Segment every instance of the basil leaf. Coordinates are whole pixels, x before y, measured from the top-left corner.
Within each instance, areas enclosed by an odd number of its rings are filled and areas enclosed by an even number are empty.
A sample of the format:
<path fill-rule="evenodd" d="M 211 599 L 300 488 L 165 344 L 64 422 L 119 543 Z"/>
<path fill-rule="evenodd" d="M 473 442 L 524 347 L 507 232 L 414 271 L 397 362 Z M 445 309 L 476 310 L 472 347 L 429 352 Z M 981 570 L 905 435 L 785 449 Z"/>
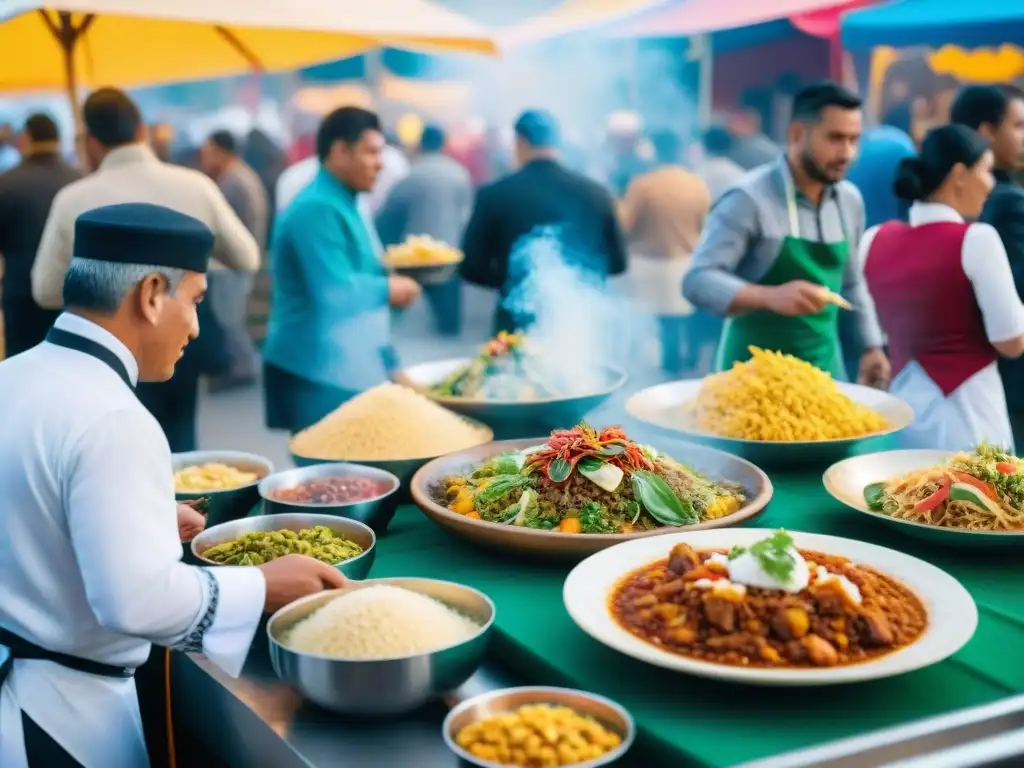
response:
<path fill-rule="evenodd" d="M 598 451 L 599 455 L 609 457 L 619 455 L 625 452 L 625 446 L 617 443 L 605 445 Z"/>
<path fill-rule="evenodd" d="M 696 524 L 699 519 L 690 502 L 679 498 L 663 478 L 653 472 L 645 471 L 636 471 L 631 476 L 634 494 L 651 516 L 660 523 L 670 526 L 679 526 Z"/>
<path fill-rule="evenodd" d="M 882 511 L 883 506 L 882 504 L 886 482 L 876 482 L 865 487 L 863 491 L 863 495 L 868 508 L 873 511 Z"/>
<path fill-rule="evenodd" d="M 572 465 L 567 461 L 561 457 L 557 457 L 550 462 L 547 471 L 547 475 L 550 480 L 555 483 L 560 483 L 567 480 L 572 470 Z"/>
<path fill-rule="evenodd" d="M 577 464 L 577 469 L 581 472 L 594 472 L 600 469 L 604 463 L 601 460 L 591 456 L 584 456 Z"/>

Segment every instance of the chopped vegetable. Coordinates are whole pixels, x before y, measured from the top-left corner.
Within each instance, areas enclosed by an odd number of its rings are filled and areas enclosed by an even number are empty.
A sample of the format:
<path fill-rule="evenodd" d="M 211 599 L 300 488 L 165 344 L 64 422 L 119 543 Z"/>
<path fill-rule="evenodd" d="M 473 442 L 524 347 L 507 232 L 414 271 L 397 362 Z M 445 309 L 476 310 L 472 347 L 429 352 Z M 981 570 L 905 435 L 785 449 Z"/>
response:
<path fill-rule="evenodd" d="M 998 500 L 998 495 L 994 486 L 965 472 L 959 471 L 953 471 L 953 475 L 959 483 L 970 485 L 976 488 L 989 498 L 994 500 Z"/>
<path fill-rule="evenodd" d="M 563 533 L 581 533 L 582 529 L 581 523 L 578 518 L 564 517 L 559 525 L 559 531 Z"/>
<path fill-rule="evenodd" d="M 785 530 L 778 530 L 770 537 L 757 542 L 750 547 L 750 553 L 757 558 L 765 572 L 782 581 L 788 580 L 796 565 L 794 543 L 792 538 Z"/>
<path fill-rule="evenodd" d="M 874 511 L 881 511 L 886 482 L 877 482 L 868 485 L 864 488 L 863 495 L 868 508 Z"/>
<path fill-rule="evenodd" d="M 950 484 L 948 479 L 944 478 L 940 481 L 939 486 L 935 492 L 921 501 L 916 503 L 914 507 L 914 511 L 920 513 L 930 512 L 938 506 L 950 496 Z"/>
<path fill-rule="evenodd" d="M 975 486 L 970 484 L 957 482 L 950 487 L 949 498 L 952 501 L 958 501 L 972 504 L 984 510 L 990 510 L 997 514 L 1000 512 L 998 506 L 985 495 L 983 491 Z"/>

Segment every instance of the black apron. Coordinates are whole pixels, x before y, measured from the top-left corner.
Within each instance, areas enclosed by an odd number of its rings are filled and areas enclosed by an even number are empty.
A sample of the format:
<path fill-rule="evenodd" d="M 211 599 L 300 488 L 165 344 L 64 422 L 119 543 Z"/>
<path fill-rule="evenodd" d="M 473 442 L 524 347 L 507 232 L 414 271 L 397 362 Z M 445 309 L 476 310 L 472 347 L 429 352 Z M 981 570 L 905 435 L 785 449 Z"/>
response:
<path fill-rule="evenodd" d="M 8 649 L 8 656 L 0 666 L 0 689 L 9 674 L 14 661 L 18 659 L 46 660 L 75 671 L 118 679 L 129 679 L 136 673 L 134 668 L 115 666 L 45 649 L 0 627 L 0 644 Z M 22 713 L 25 748 L 30 768 L 81 768 L 80 764 L 26 715 Z M 130 388 L 134 389 L 130 376 L 124 364 L 116 354 L 102 345 L 84 337 L 52 327 L 46 335 L 47 342 L 83 353 L 103 362 L 111 368 Z"/>

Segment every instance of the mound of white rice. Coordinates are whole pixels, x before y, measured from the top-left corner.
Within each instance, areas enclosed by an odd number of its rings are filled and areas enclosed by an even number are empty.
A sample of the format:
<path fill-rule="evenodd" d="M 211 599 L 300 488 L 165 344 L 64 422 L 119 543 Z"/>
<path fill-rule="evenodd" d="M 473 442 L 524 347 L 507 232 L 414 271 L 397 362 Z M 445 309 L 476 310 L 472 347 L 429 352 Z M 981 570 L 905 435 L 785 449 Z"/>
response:
<path fill-rule="evenodd" d="M 431 597 L 395 586 L 376 585 L 353 591 L 335 598 L 295 625 L 282 639 L 284 645 L 295 651 L 331 657 L 365 659 L 397 657 L 431 652 L 466 640 L 480 631 L 480 625 Z"/>
<path fill-rule="evenodd" d="M 348 401 L 316 423 L 295 435 L 290 442 L 291 451 L 299 456 L 326 460 L 351 461 L 397 460 L 435 457 L 489 442 L 494 435 L 488 428 L 465 419 L 411 389 L 395 383 L 386 382 L 365 391 Z"/>

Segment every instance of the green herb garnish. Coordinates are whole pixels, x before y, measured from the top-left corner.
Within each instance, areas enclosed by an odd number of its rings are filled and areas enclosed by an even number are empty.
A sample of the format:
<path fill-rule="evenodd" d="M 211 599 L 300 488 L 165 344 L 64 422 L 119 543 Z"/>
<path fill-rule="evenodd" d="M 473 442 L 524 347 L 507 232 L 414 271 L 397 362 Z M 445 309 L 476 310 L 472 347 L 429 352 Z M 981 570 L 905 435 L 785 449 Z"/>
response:
<path fill-rule="evenodd" d="M 586 456 L 581 458 L 577 464 L 577 468 L 581 473 L 586 472 L 597 472 L 605 462 L 593 456 Z"/>
<path fill-rule="evenodd" d="M 477 492 L 474 500 L 478 506 L 499 499 L 517 488 L 525 488 L 533 485 L 533 481 L 531 477 L 515 474 L 513 475 L 498 475 L 493 477 L 486 486 Z"/>
<path fill-rule="evenodd" d="M 520 467 L 520 456 L 516 453 L 504 453 L 494 458 L 491 463 L 491 467 L 496 475 L 513 475 L 518 474 Z"/>
<path fill-rule="evenodd" d="M 738 545 L 737 545 L 732 548 L 728 554 L 728 559 L 732 560 L 737 558 L 747 551 L 746 548 Z"/>
<path fill-rule="evenodd" d="M 796 566 L 796 559 L 794 553 L 794 543 L 792 537 L 784 530 L 779 529 L 770 537 L 754 543 L 750 548 L 751 554 L 756 557 L 765 572 L 782 582 L 788 581 Z"/>
<path fill-rule="evenodd" d="M 587 502 L 578 512 L 582 533 L 611 533 L 619 531 L 619 525 L 607 519 L 606 516 L 607 512 L 604 506 L 595 502 Z"/>
<path fill-rule="evenodd" d="M 698 516 L 690 502 L 679 498 L 662 477 L 652 472 L 643 470 L 632 473 L 631 478 L 634 495 L 653 518 L 664 525 L 671 526 L 695 525 L 699 520 Z"/>

